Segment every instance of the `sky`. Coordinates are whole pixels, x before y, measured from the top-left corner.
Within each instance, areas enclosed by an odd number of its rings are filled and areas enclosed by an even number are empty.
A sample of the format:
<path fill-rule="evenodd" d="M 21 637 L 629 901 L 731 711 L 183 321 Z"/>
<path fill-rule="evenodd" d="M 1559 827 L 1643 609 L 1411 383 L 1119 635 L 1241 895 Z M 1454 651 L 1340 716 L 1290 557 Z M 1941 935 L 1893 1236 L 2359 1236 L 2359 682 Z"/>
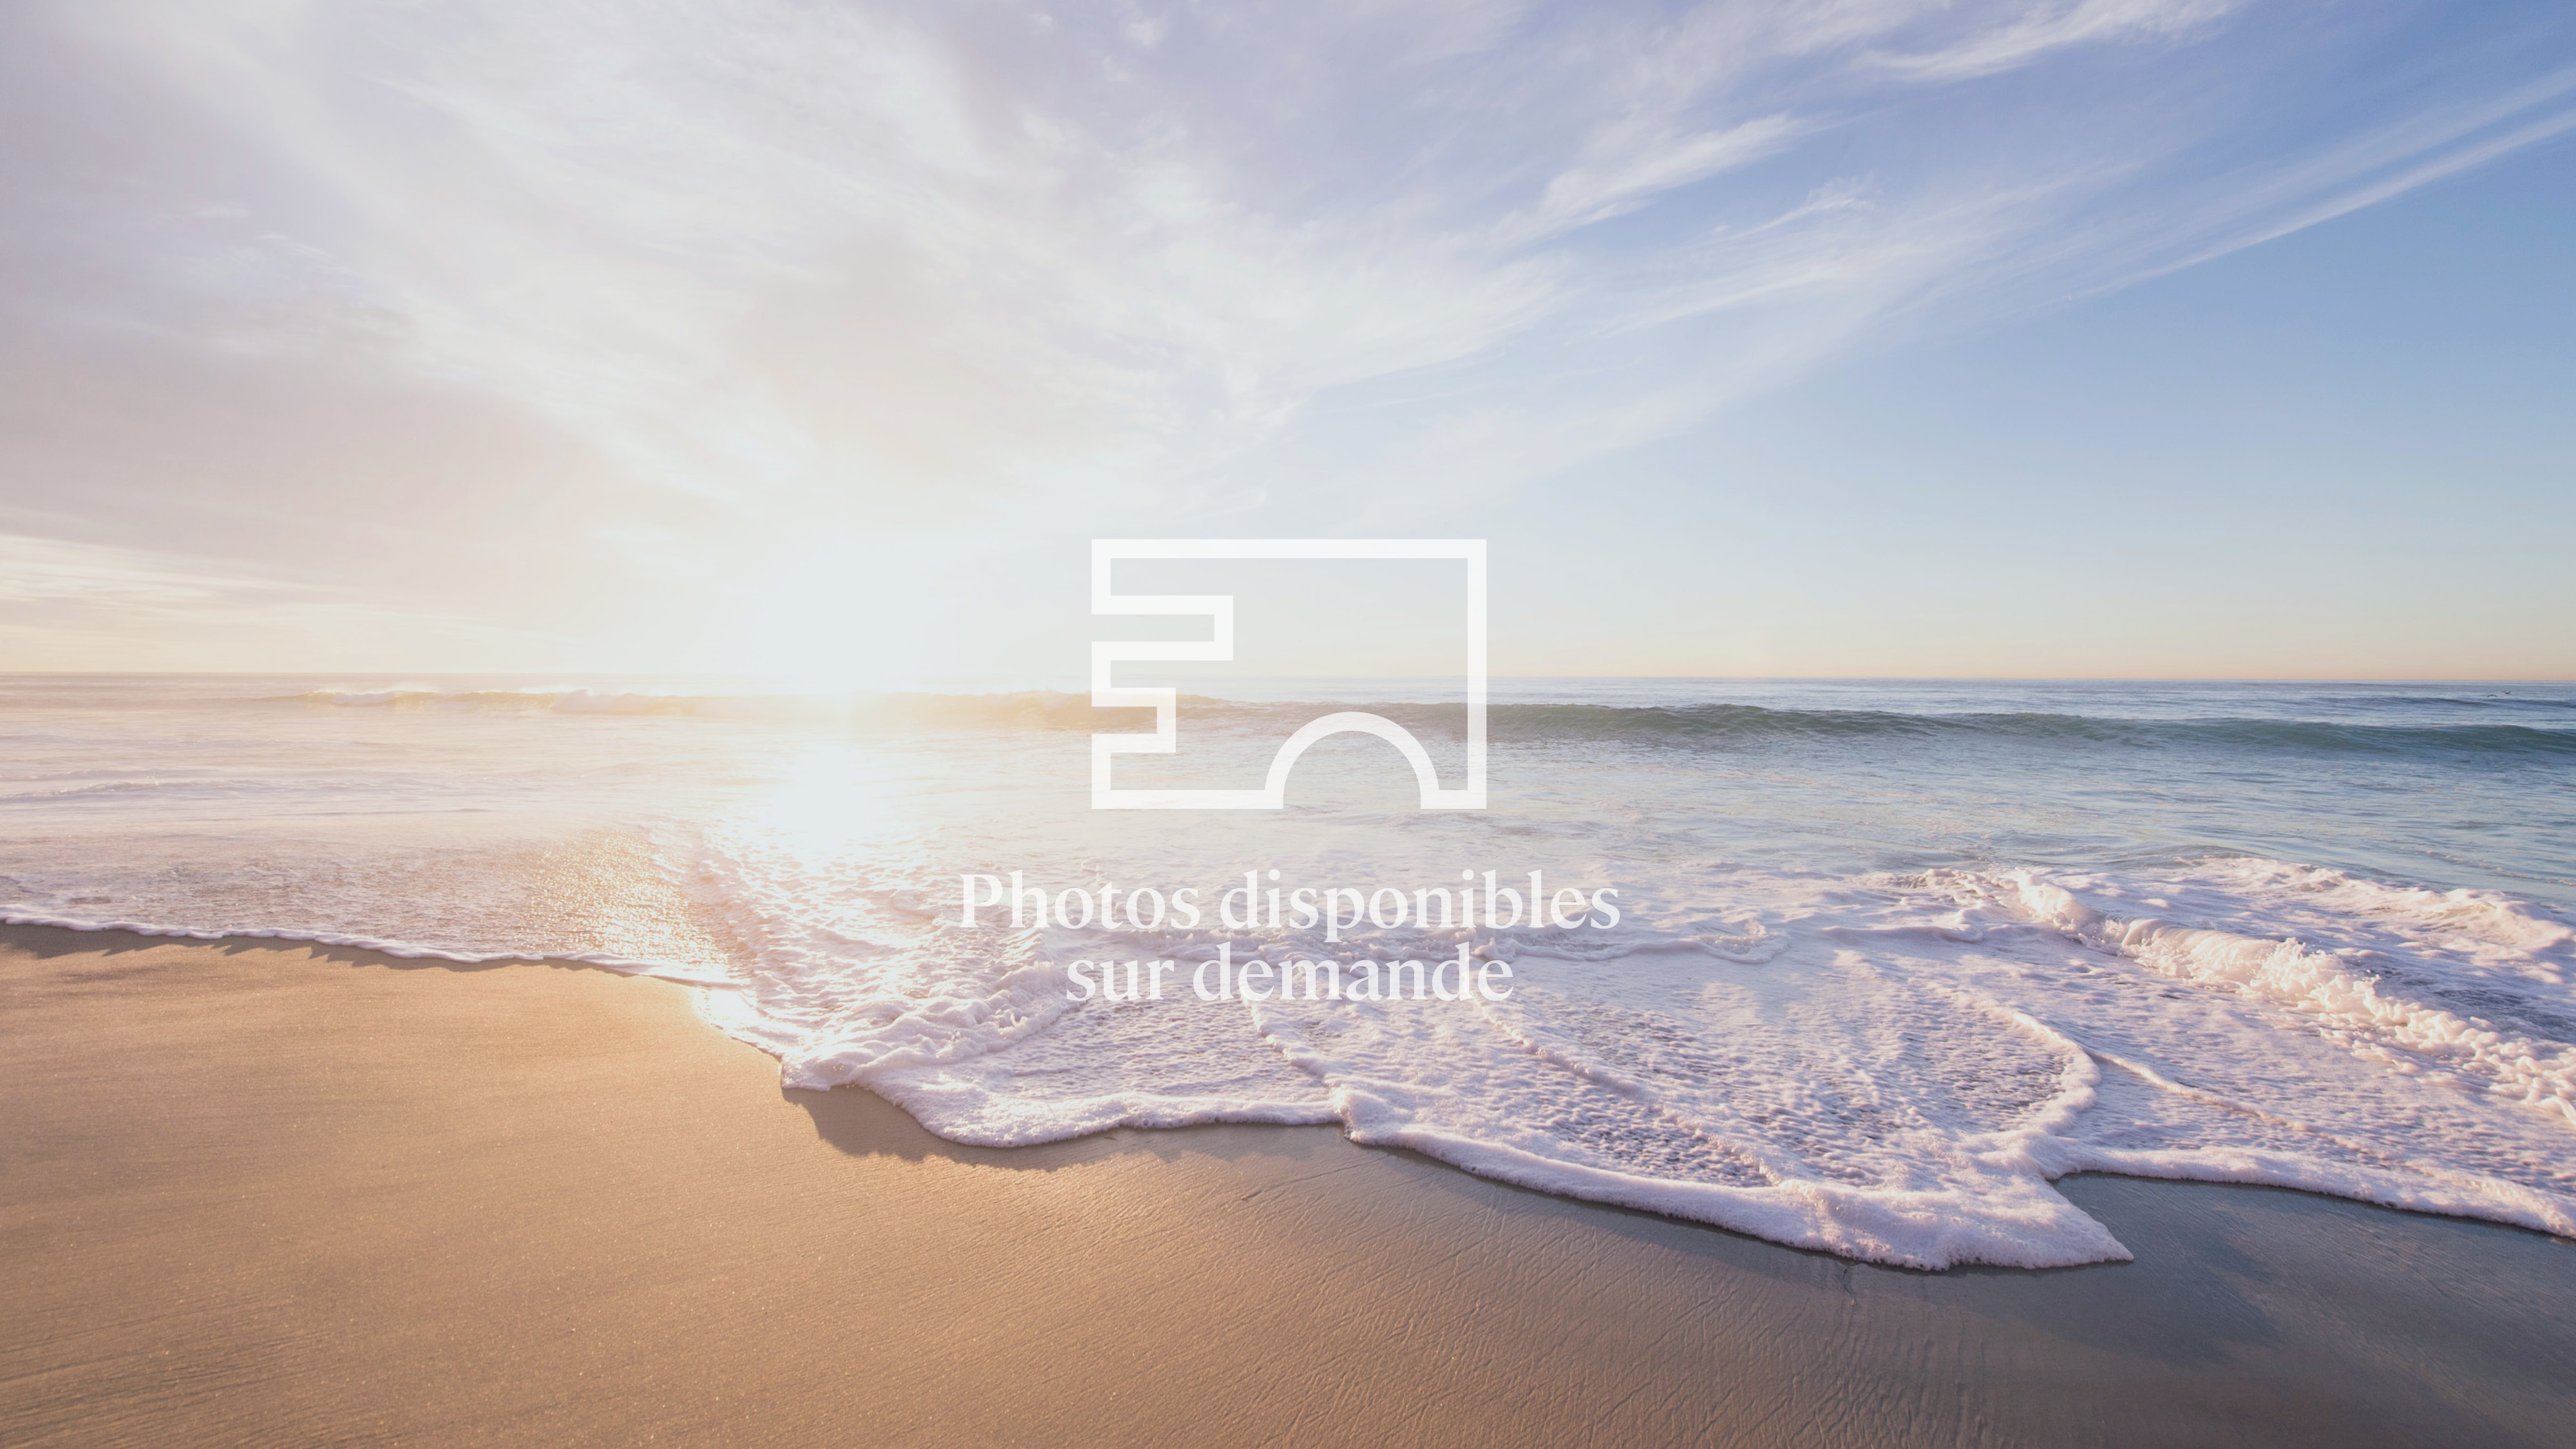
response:
<path fill-rule="evenodd" d="M 760 671 L 861 688 L 1081 678 L 1093 537 L 1479 537 L 1491 541 L 1493 667 L 1499 674 L 2420 678 L 2576 678 L 2576 13 L 2563 4 L 2235 0 L 1771 0 L 1710 4 L 924 4 L 37 0 L 0 9 L 0 670 Z M 1286 674 L 1436 673 L 1453 662 L 1444 582 L 1240 570 L 1246 666 Z"/>

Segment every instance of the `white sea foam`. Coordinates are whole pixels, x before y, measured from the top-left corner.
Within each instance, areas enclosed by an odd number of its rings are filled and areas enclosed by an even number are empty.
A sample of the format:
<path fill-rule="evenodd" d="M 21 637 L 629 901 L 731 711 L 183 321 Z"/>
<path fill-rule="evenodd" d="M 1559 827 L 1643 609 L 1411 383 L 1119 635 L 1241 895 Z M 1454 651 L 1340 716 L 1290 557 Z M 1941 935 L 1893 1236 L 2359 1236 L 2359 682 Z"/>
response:
<path fill-rule="evenodd" d="M 2576 1048 L 2497 1030 L 2490 1022 L 2390 991 L 2356 959 L 2365 953 L 2312 948 L 2299 940 L 2245 935 L 2147 918 L 2118 920 L 2085 904 L 2069 890 L 2022 870 L 1996 880 L 1956 877 L 1955 889 L 1966 901 L 1962 921 L 1979 919 L 1993 904 L 2016 918 L 2039 921 L 2101 950 L 2116 952 L 2164 975 L 2289 1009 L 2311 1020 L 2321 1035 L 2400 1070 L 2449 1069 L 2531 1106 L 2555 1111 L 2576 1126 Z M 2471 892 L 2389 891 L 2331 873 L 2312 873 L 2317 887 L 2364 898 L 2355 914 L 2445 929 L 2418 939 L 2467 945 L 2475 956 L 2450 967 L 2452 974 L 2503 958 L 2540 980 L 2555 975 L 2544 953 L 2567 942 L 2566 928 L 2534 918 L 2515 902 L 2475 898 Z M 2275 880 L 2297 868 L 2265 860 L 2255 868 Z"/>
<path fill-rule="evenodd" d="M 159 714 L 1 701 L 0 902 L 8 920 L 173 934 L 274 936 L 455 961 L 552 958 L 696 983 L 708 1019 L 777 1056 L 790 1086 L 865 1086 L 952 1140 L 1007 1147 L 1122 1126 L 1321 1122 L 1526 1186 L 1719 1224 L 1787 1243 L 1914 1267 L 2098 1262 L 2128 1251 L 2050 1185 L 2078 1170 L 2277 1184 L 2576 1235 L 2576 929 L 2503 879 L 2563 884 L 2566 830 L 2524 804 L 2563 798 L 2571 754 L 2538 713 L 2404 697 L 2384 734 L 2363 697 L 2326 729 L 2280 716 L 2295 698 L 2199 723 L 2159 695 L 2115 725 L 1980 697 L 1948 716 L 1765 705 L 1547 701 L 1499 718 L 1496 810 L 1425 816 L 1362 740 L 1317 749 L 1284 813 L 1151 818 L 1085 809 L 1085 714 L 1071 697 L 921 698 L 846 707 L 636 685 L 300 682 Z M 1250 869 L 1296 884 L 1437 885 L 1470 868 L 1622 892 L 1616 930 L 1223 927 L 1213 897 Z M 1186 981 L 1208 959 L 1450 959 L 1460 948 L 1513 969 L 1508 1000 L 1197 1000 Z M 1019 869 L 1048 886 L 1200 886 L 1201 926 L 1148 931 L 960 920 L 958 876 Z M 1259 768 L 1297 707 L 1185 707 L 1196 784 Z M 1174 959 L 1162 1001 L 1068 1000 L 1069 961 Z M 2294 825 L 2370 872 L 2146 840 L 2280 834 Z M 2385 784 L 2404 773 L 2483 822 L 2473 834 L 2385 813 Z M 2387 882 L 2473 844 L 2501 862 L 2480 885 L 2438 889 Z M 2295 762 L 2295 789 L 2246 784 Z"/>
<path fill-rule="evenodd" d="M 1404 1147 L 1535 1188 L 1711 1222 L 1784 1242 L 1921 1268 L 1972 1262 L 2043 1266 L 2125 1257 L 2125 1248 L 2047 1185 L 2068 1171 L 2101 1170 L 2283 1185 L 2576 1232 L 2576 1144 L 2565 1109 L 2569 1048 L 2393 992 L 2344 953 L 2178 921 L 2116 918 L 2081 898 L 2100 878 L 2024 871 L 1843 878 L 1735 867 L 1630 884 L 1640 907 L 1616 933 L 1475 932 L 1478 956 L 1512 963 L 1518 988 L 1508 1001 L 1199 1001 L 1178 984 L 1222 945 L 1237 959 L 1446 957 L 1467 932 L 1373 932 L 1337 948 L 1317 931 L 1153 932 L 959 926 L 955 902 L 914 860 L 804 859 L 779 837 L 733 830 L 709 838 L 708 870 L 765 940 L 750 990 L 708 1008 L 721 1026 L 780 1055 L 791 1085 L 867 1085 L 955 1141 L 1014 1146 L 1122 1126 L 1339 1120 L 1356 1141 Z M 2473 936 L 2416 941 L 2407 962 L 2417 976 L 2501 972 L 2544 994 L 2563 932 L 2509 900 L 2395 903 L 2398 920 L 2478 923 Z M 2264 911 L 2261 886 L 2297 875 L 2277 862 L 2237 863 L 2113 885 L 2231 920 Z M 1162 1002 L 1067 1002 L 1063 961 L 1163 957 L 1182 963 Z M 1700 902 L 1725 902 L 1733 930 L 1686 932 Z M 900 880 L 912 907 L 884 904 Z"/>

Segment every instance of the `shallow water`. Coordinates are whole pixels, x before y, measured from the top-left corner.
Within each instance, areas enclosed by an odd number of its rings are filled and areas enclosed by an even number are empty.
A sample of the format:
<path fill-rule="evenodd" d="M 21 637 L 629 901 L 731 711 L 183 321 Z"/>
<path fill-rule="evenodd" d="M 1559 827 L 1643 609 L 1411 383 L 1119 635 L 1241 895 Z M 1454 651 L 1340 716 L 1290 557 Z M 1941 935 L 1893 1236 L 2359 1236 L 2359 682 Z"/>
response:
<path fill-rule="evenodd" d="M 1147 726 L 1063 696 L 824 699 L 705 680 L 86 677 L 0 680 L 0 903 L 12 919 L 319 937 L 457 955 L 573 955 L 699 981 L 709 1021 L 778 1055 L 792 1085 L 865 1084 L 956 1141 L 1018 1145 L 1126 1124 L 1325 1122 L 1526 1185 L 1651 1209 L 1884 1262 L 2048 1265 L 2126 1256 L 2111 1235 L 2048 1185 L 2070 1170 L 2267 1182 L 2576 1234 L 2576 687 L 2517 685 L 1497 681 L 1486 811 L 1422 812 L 1395 751 L 1362 735 L 1331 738 L 1304 757 L 1283 812 L 1092 811 L 1088 732 Z M 1465 713 L 1428 682 L 1305 680 L 1241 685 L 1182 705 L 1180 756 L 1119 760 L 1119 785 L 1255 785 L 1279 740 L 1332 704 L 1404 722 L 1457 783 Z M 1095 962 L 1162 961 L 1160 999 L 1105 1000 Z M 965 921 L 961 881 L 1016 873 L 1048 903 L 984 904 Z M 1298 960 L 1335 966 L 1345 994 L 1280 999 L 1277 971 Z M 1350 889 L 1333 920 L 1299 924 L 1297 890 Z M 1269 967 L 1211 1000 L 1215 961 Z M 1531 872 L 1566 924 L 1529 922 Z M 1423 962 L 1394 1000 L 1378 967 Z"/>

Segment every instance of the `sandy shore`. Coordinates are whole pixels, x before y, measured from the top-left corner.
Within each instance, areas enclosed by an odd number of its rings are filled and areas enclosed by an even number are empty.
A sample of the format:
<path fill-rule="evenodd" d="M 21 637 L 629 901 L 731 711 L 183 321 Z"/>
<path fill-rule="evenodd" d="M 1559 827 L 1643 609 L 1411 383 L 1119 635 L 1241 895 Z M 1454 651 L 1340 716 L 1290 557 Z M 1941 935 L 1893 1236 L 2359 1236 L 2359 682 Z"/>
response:
<path fill-rule="evenodd" d="M 2137 1251 L 2137 1263 L 2051 1272 L 1885 1270 L 1480 1181 L 1409 1154 L 1356 1148 L 1328 1129 L 1222 1128 L 1115 1134 L 1011 1153 L 954 1148 L 864 1092 L 781 1092 L 772 1061 L 701 1026 L 681 988 L 581 969 L 429 966 L 348 951 L 0 928 L 0 1238 L 10 1302 L 0 1317 L 0 1442 L 12 1444 L 842 1442 L 2012 1444 L 2121 1443 L 2562 1443 L 2576 1416 L 2576 1243 L 2266 1190 L 2086 1178 L 2065 1187 Z"/>

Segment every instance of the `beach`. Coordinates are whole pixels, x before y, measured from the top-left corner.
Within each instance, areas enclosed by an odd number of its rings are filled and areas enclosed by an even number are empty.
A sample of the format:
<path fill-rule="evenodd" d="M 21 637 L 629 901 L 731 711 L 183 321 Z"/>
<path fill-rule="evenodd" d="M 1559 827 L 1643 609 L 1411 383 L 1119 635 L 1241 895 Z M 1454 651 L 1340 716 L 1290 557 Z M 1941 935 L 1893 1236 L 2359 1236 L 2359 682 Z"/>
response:
<path fill-rule="evenodd" d="M 2257 6 L 2230 0 L 1711 0 L 1315 5 L 28 0 L 0 16 L 0 637 L 0 1447 L 173 1445 L 2576 1446 L 2576 412 L 2576 4 Z"/>
<path fill-rule="evenodd" d="M 863 1090 L 782 1091 L 776 1061 L 704 1027 L 682 987 L 583 968 L 414 962 L 350 949 L 9 927 L 1 934 L 0 1179 L 13 1304 L 0 1333 L 0 1440 L 13 1444 L 851 1442 L 1956 1444 L 2558 1442 L 2576 1409 L 2576 1245 L 2533 1232 L 2271 1189 L 2081 1176 L 2060 1187 L 2131 1248 L 2135 1261 L 2055 1270 L 1885 1268 L 1487 1181 L 1404 1151 L 1355 1147 L 1329 1126 L 1118 1130 L 1025 1149 L 959 1148 Z"/>
<path fill-rule="evenodd" d="M 2125 1239 L 2048 1184 L 2084 1172 L 2278 1186 L 2576 1236 L 2575 903 L 2574 688 L 2514 686 L 1516 679 L 1490 707 L 1490 768 L 1514 786 L 1485 810 L 1424 812 L 1380 739 L 1338 735 L 1299 759 L 1295 799 L 1278 811 L 1097 810 L 1080 787 L 1098 734 L 1054 723 L 1052 694 L 850 700 L 605 677 L 577 687 L 469 676 L 366 689 L 327 676 L 62 677 L 16 682 L 0 705 L 15 773 L 0 798 L 0 923 L 306 942 L 421 959 L 603 966 L 702 984 L 704 1024 L 775 1059 L 787 1087 L 865 1089 L 946 1142 L 1005 1149 L 1186 1125 L 1324 1127 L 1537 1191 L 1678 1218 L 1885 1266 L 2059 1268 L 2126 1259 Z M 1196 782 L 1253 779 L 1302 722 L 1354 702 L 1418 732 L 1443 759 L 1466 747 L 1437 680 L 1299 681 L 1194 700 L 1176 767 Z"/>

